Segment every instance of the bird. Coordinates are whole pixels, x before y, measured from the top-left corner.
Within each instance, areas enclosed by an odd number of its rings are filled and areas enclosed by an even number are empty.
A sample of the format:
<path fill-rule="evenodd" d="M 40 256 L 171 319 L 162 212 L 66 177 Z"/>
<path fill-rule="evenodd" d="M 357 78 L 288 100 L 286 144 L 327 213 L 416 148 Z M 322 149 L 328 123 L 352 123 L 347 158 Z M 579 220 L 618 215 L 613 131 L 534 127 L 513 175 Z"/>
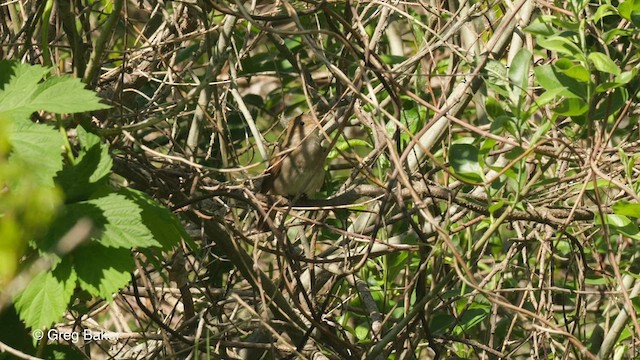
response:
<path fill-rule="evenodd" d="M 328 153 L 322 144 L 324 138 L 321 129 L 321 125 L 311 114 L 302 114 L 289 121 L 286 134 L 277 147 L 276 155 L 271 160 L 269 166 L 265 171 L 266 176 L 261 188 L 262 193 L 282 196 L 292 199 L 311 197 L 319 191 L 323 184 L 325 175 L 324 164 Z"/>

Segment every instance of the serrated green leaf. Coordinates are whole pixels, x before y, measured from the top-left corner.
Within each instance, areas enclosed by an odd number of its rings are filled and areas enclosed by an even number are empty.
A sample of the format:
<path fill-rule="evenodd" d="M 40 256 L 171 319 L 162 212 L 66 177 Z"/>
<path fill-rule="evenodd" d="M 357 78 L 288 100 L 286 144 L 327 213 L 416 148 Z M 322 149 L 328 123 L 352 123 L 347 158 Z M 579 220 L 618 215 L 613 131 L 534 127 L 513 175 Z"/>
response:
<path fill-rule="evenodd" d="M 54 277 L 63 284 L 63 292 L 62 296 L 65 298 L 70 299 L 74 292 L 76 287 L 77 275 L 72 267 L 71 262 L 66 259 L 62 259 L 55 268 L 53 272 Z"/>
<path fill-rule="evenodd" d="M 48 79 L 43 83 L 38 86 L 37 90 L 33 93 L 31 101 L 29 105 L 33 110 L 43 110 L 55 113 L 73 113 L 90 111 L 109 108 L 109 106 L 99 102 L 100 98 L 96 96 L 95 92 L 85 89 L 85 85 L 79 79 L 66 76 L 61 77 L 53 77 Z"/>
<path fill-rule="evenodd" d="M 57 174 L 56 182 L 64 192 L 66 196 L 67 203 L 76 202 L 86 200 L 93 194 L 103 188 L 107 183 L 111 172 L 112 162 L 107 145 L 95 141 L 96 135 L 88 136 L 85 131 L 84 136 L 82 149 L 79 154 L 74 163 L 65 166 L 63 170 Z"/>
<path fill-rule="evenodd" d="M 146 194 L 132 189 L 124 189 L 118 192 L 131 200 L 142 210 L 141 215 L 143 224 L 150 230 L 155 240 L 162 245 L 162 249 L 166 250 L 170 249 L 176 245 L 183 239 L 193 248 L 197 248 L 177 218 L 165 207 L 157 203 Z"/>
<path fill-rule="evenodd" d="M 62 155 L 63 147 L 63 140 L 58 132 L 51 126 L 43 124 L 37 124 L 25 121 L 20 121 L 12 123 L 10 137 L 10 142 L 12 146 L 12 150 L 10 156 L 10 161 L 20 161 L 31 169 L 38 180 L 45 186 L 53 186 L 53 178 L 57 172 L 61 170 L 63 166 L 63 159 Z"/>
<path fill-rule="evenodd" d="M 106 196 L 94 199 L 88 200 L 86 204 L 95 206 L 99 211 L 99 215 L 104 218 L 105 222 L 101 224 L 97 223 L 100 227 L 104 229 L 98 240 L 101 244 L 108 247 L 124 248 L 141 247 L 139 248 L 152 247 L 162 248 L 162 244 L 156 240 L 151 232 L 143 223 L 141 214 L 142 210 L 138 204 L 124 196 L 120 194 L 112 193 Z M 99 216 L 94 219 L 101 220 Z"/>
<path fill-rule="evenodd" d="M 71 268 L 68 263 L 62 263 L 53 271 L 45 272 L 38 275 L 32 279 L 22 293 L 16 298 L 15 302 L 16 308 L 21 318 L 29 328 L 42 328 L 50 325 L 60 319 L 68 305 L 76 283 L 76 274 Z"/>
<path fill-rule="evenodd" d="M 43 110 L 56 113 L 72 113 L 110 108 L 109 105 L 101 104 L 95 93 L 84 88 L 84 84 L 80 80 L 66 76 L 50 78 L 44 82 L 39 83 L 49 70 L 40 66 L 36 66 L 4 61 L 1 68 L 9 68 L 10 75 L 6 84 L 0 92 L 0 113 L 9 114 L 14 120 L 25 119 L 33 112 Z"/>
<path fill-rule="evenodd" d="M 81 219 L 89 219 L 94 229 L 90 240 L 107 247 L 131 249 L 132 248 L 163 248 L 163 244 L 158 241 L 144 223 L 141 215 L 142 209 L 135 202 L 123 195 L 115 193 L 110 193 L 105 196 L 66 205 L 51 229 L 44 246 L 52 246 Z"/>
<path fill-rule="evenodd" d="M 9 74 L 9 78 L 4 80 L 5 84 L 4 88 L 0 92 L 0 112 L 8 113 L 12 119 L 26 119 L 31 112 L 27 107 L 31 94 L 36 91 L 38 82 L 49 72 L 46 68 L 36 65 L 32 66 L 15 62 L 11 62 L 3 60 L 0 63 L 3 69 Z"/>
<path fill-rule="evenodd" d="M 101 143 L 101 138 L 97 135 L 87 131 L 85 129 L 83 126 L 78 126 L 76 129 L 77 136 L 80 144 L 82 148 L 86 150 L 92 148 L 92 147 Z"/>
<path fill-rule="evenodd" d="M 74 266 L 78 279 L 81 288 L 93 295 L 107 299 L 111 298 L 112 294 L 116 292 L 127 284 L 130 280 L 130 273 L 135 267 L 130 250 L 121 248 L 106 247 L 96 243 L 87 243 L 81 245 L 72 252 Z"/>
<path fill-rule="evenodd" d="M 10 81 L 10 80 L 14 75 L 13 63 L 8 61 L 0 61 L 0 91 L 4 90 L 6 83 L 7 85 Z"/>

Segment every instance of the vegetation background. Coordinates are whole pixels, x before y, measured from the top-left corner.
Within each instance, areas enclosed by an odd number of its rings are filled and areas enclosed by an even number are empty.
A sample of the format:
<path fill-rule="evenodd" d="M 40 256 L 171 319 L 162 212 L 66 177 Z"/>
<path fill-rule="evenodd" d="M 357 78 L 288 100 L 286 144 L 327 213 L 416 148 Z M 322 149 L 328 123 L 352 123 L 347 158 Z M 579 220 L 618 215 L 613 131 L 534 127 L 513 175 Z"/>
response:
<path fill-rule="evenodd" d="M 0 83 L 0 358 L 132 358 L 495 359 L 637 359 L 640 355 L 639 135 L 640 0 L 402 1 L 248 1 L 2 0 L 0 4 Z M 326 163 L 328 174 L 321 192 L 311 199 L 290 200 L 258 194 L 261 177 L 288 118 L 307 111 L 321 118 L 334 105 L 343 127 L 329 135 L 335 144 Z M 72 337 L 86 332 L 95 338 Z"/>

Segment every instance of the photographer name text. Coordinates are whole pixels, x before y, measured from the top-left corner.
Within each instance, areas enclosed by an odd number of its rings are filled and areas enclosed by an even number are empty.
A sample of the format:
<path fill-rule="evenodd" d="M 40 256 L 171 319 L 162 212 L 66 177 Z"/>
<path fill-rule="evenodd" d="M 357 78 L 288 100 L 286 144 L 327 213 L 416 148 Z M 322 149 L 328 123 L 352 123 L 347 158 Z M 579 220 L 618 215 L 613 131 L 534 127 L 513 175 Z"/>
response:
<path fill-rule="evenodd" d="M 42 340 L 46 335 L 47 341 L 57 342 L 64 341 L 73 343 L 77 343 L 81 338 L 84 342 L 108 340 L 109 341 L 118 340 L 119 334 L 111 332 L 99 331 L 93 331 L 89 329 L 85 329 L 81 332 L 63 332 L 56 329 L 50 329 L 46 332 L 38 329 L 32 332 L 32 336 L 37 340 Z"/>

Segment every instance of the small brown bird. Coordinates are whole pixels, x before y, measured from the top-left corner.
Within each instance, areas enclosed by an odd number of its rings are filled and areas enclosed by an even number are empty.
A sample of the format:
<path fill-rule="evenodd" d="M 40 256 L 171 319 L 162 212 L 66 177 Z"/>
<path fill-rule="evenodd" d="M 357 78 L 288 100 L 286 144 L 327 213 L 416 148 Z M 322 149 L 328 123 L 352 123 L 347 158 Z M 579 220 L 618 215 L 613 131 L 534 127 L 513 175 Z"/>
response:
<path fill-rule="evenodd" d="M 324 180 L 324 163 L 328 152 L 322 146 L 323 137 L 320 130 L 321 126 L 311 115 L 303 114 L 291 120 L 288 126 L 286 136 L 278 146 L 277 154 L 266 171 L 268 175 L 262 185 L 261 192 L 284 196 L 290 198 L 312 196 L 322 187 Z"/>

